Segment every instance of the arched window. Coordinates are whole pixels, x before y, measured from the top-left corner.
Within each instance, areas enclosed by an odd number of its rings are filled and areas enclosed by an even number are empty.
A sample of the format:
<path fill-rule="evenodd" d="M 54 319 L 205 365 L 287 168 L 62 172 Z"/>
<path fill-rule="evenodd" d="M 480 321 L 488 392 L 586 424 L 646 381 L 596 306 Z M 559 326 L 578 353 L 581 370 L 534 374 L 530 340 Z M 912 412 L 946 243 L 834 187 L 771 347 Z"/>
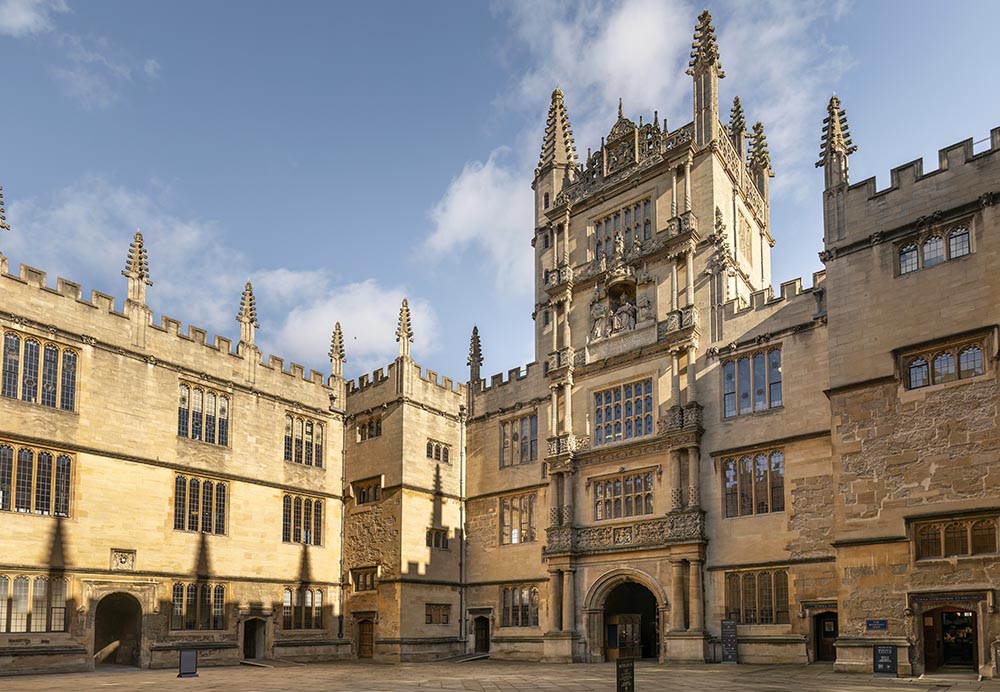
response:
<path fill-rule="evenodd" d="M 213 525 L 213 497 L 214 485 L 212 481 L 207 480 L 202 483 L 202 507 L 201 530 L 204 533 L 211 533 Z"/>
<path fill-rule="evenodd" d="M 222 395 L 219 399 L 218 428 L 218 444 L 221 446 L 228 446 L 229 416 L 229 398 Z"/>
<path fill-rule="evenodd" d="M 189 431 L 190 388 L 185 384 L 180 384 L 179 389 L 178 416 L 178 436 L 187 438 Z"/>
<path fill-rule="evenodd" d="M 200 481 L 196 478 L 190 480 L 189 485 L 188 518 L 188 531 L 198 531 L 199 513 L 200 491 Z"/>
<path fill-rule="evenodd" d="M 930 267 L 945 261 L 944 243 L 941 237 L 937 236 L 933 236 L 924 241 L 923 246 L 923 265 L 925 268 Z"/>
<path fill-rule="evenodd" d="M 13 448 L 7 445 L 0 445 L 0 510 L 10 511 L 12 506 L 13 460 Z"/>
<path fill-rule="evenodd" d="M 212 612 L 212 629 L 224 629 L 225 601 L 225 587 L 221 585 L 217 585 L 214 589 L 214 596 Z"/>
<path fill-rule="evenodd" d="M 214 527 L 215 534 L 225 534 L 226 505 L 226 485 L 219 482 L 216 486 Z"/>
<path fill-rule="evenodd" d="M 316 589 L 314 597 L 314 613 L 313 624 L 316 629 L 323 629 L 323 593 L 321 589 Z"/>
<path fill-rule="evenodd" d="M 959 377 L 963 378 L 981 375 L 984 373 L 982 350 L 979 346 L 969 346 L 961 351 L 959 355 Z"/>
<path fill-rule="evenodd" d="M 771 499 L 770 512 L 779 512 L 784 511 L 784 462 L 783 453 L 779 451 L 771 452 L 770 459 L 770 493 Z"/>
<path fill-rule="evenodd" d="M 765 358 L 765 354 L 763 352 L 754 354 L 753 359 L 753 385 L 754 411 L 764 411 L 767 407 L 767 382 Z"/>
<path fill-rule="evenodd" d="M 22 390 L 21 397 L 22 401 L 33 403 L 37 401 L 39 367 L 40 345 L 38 341 L 31 339 L 26 339 L 24 345 L 22 379 Z"/>
<path fill-rule="evenodd" d="M 292 593 L 291 589 L 287 588 L 283 590 L 282 629 L 292 629 L 293 622 L 292 619 Z"/>
<path fill-rule="evenodd" d="M 969 554 L 968 529 L 965 523 L 953 522 L 945 526 L 944 535 L 944 556 L 952 556 L 965 555 Z"/>
<path fill-rule="evenodd" d="M 33 469 L 34 453 L 31 449 L 22 448 L 18 450 L 15 493 L 14 502 L 16 512 L 31 512 Z"/>
<path fill-rule="evenodd" d="M 292 541 L 297 543 L 301 541 L 302 517 L 302 498 L 296 497 L 293 501 L 293 514 L 292 537 Z"/>
<path fill-rule="evenodd" d="M 971 249 L 969 231 L 967 227 L 964 226 L 953 229 L 949 234 L 949 258 L 952 259 L 970 254 Z"/>
<path fill-rule="evenodd" d="M 751 365 L 749 357 L 743 357 L 737 360 L 738 368 L 739 408 L 740 415 L 752 412 L 751 395 Z"/>
<path fill-rule="evenodd" d="M 302 419 L 296 418 L 294 422 L 294 462 L 299 464 L 303 463 L 303 423 Z"/>
<path fill-rule="evenodd" d="M 191 405 L 191 438 L 195 440 L 201 440 L 203 429 L 203 398 L 204 394 L 201 389 L 196 388 L 192 390 Z"/>
<path fill-rule="evenodd" d="M 288 462 L 293 461 L 292 446 L 292 438 L 293 420 L 290 415 L 286 415 L 285 420 L 284 451 L 283 459 Z"/>
<path fill-rule="evenodd" d="M 16 334 L 8 333 L 4 336 L 3 364 L 2 373 L 2 386 L 0 386 L 0 394 L 5 397 L 12 398 L 17 398 L 20 356 L 20 339 Z"/>
<path fill-rule="evenodd" d="M 938 384 L 951 381 L 957 378 L 954 353 L 948 352 L 944 352 L 935 356 L 933 360 L 933 380 L 934 384 Z"/>
<path fill-rule="evenodd" d="M 758 574 L 757 581 L 758 592 L 757 601 L 759 607 L 758 620 L 759 624 L 774 624 L 774 610 L 772 580 L 772 574 L 769 572 L 762 572 Z"/>
<path fill-rule="evenodd" d="M 752 461 L 750 457 L 742 457 L 739 461 L 740 489 L 740 514 L 744 516 L 752 515 L 754 506 L 753 499 L 753 484 Z"/>
<path fill-rule="evenodd" d="M 766 454 L 758 454 L 754 459 L 753 491 L 754 493 L 754 513 L 759 514 L 767 513 L 770 497 L 768 479 L 768 472 L 769 468 L 768 457 Z"/>
<path fill-rule="evenodd" d="M 313 504 L 313 545 L 322 545 L 322 502 L 317 500 Z"/>
<path fill-rule="evenodd" d="M 740 575 L 737 573 L 730 573 L 725 575 L 725 606 L 726 618 L 738 621 L 739 623 L 741 614 L 740 600 Z"/>
<path fill-rule="evenodd" d="M 62 632 L 66 630 L 66 613 L 67 581 L 64 579 L 55 578 L 50 581 L 50 593 L 49 623 L 48 627 L 49 631 Z"/>
<path fill-rule="evenodd" d="M 303 532 L 302 539 L 304 544 L 311 544 L 312 540 L 312 501 L 309 499 L 305 499 L 303 505 Z"/>
<path fill-rule="evenodd" d="M 742 580 L 742 600 L 743 598 L 742 621 L 743 624 L 757 624 L 757 612 L 756 573 L 751 572 L 743 573 Z"/>
<path fill-rule="evenodd" d="M 0 575 L 0 633 L 4 633 L 8 631 L 7 626 L 7 614 L 9 587 L 9 578 L 3 575 Z"/>
<path fill-rule="evenodd" d="M 323 454 L 324 432 L 323 425 L 317 423 L 315 429 L 315 441 L 314 464 L 317 467 L 323 467 Z"/>
<path fill-rule="evenodd" d="M 172 588 L 171 628 L 172 629 L 182 629 L 184 624 L 183 620 L 184 608 L 184 597 L 185 589 L 183 584 L 179 583 L 175 583 Z"/>
<path fill-rule="evenodd" d="M 211 629 L 212 601 L 212 587 L 207 584 L 201 584 L 199 591 L 199 607 L 197 620 L 199 629 Z"/>
<path fill-rule="evenodd" d="M 34 578 L 32 600 L 31 625 L 30 630 L 33 632 L 43 632 L 47 630 L 47 624 L 46 619 L 48 595 L 47 594 L 47 580 L 40 577 Z"/>
<path fill-rule="evenodd" d="M 283 509 L 282 532 L 283 542 L 291 542 L 292 501 L 291 496 L 285 495 L 283 498 Z"/>
<path fill-rule="evenodd" d="M 53 344 L 47 344 L 44 349 L 43 354 L 42 372 L 41 405 L 55 409 L 57 402 L 58 369 L 59 357 L 59 350 Z"/>
<path fill-rule="evenodd" d="M 301 620 L 302 626 L 305 628 L 312 628 L 313 594 L 312 590 L 306 589 L 304 593 L 304 605 L 303 614 Z"/>
<path fill-rule="evenodd" d="M 13 582 L 13 587 L 11 601 L 10 627 L 9 631 L 13 633 L 27 632 L 29 605 L 29 580 L 25 577 L 16 577 Z"/>
<path fill-rule="evenodd" d="M 75 394 L 76 376 L 77 356 L 75 352 L 68 350 L 63 351 L 60 405 L 61 410 L 72 411 L 75 409 Z"/>
<path fill-rule="evenodd" d="M 723 463 L 723 477 L 724 491 L 725 513 L 725 517 L 739 517 L 738 487 L 738 473 L 735 459 L 726 459 Z"/>
<path fill-rule="evenodd" d="M 942 548 L 940 527 L 936 525 L 930 525 L 919 528 L 917 535 L 917 555 L 918 559 L 927 558 L 935 558 L 942 557 Z"/>
<path fill-rule="evenodd" d="M 732 417 L 737 414 L 736 401 L 736 369 L 735 362 L 730 360 L 726 362 L 723 366 L 724 400 L 724 417 Z"/>
<path fill-rule="evenodd" d="M 774 571 L 775 624 L 790 624 L 790 616 L 788 604 L 788 579 L 787 572 L 783 570 Z"/>
<path fill-rule="evenodd" d="M 918 259 L 917 246 L 913 244 L 908 244 L 900 248 L 899 253 L 899 274 L 906 274 L 918 270 Z"/>
<path fill-rule="evenodd" d="M 60 455 L 56 461 L 55 493 L 54 512 L 56 516 L 65 517 L 69 517 L 71 460 L 69 456 L 65 455 Z"/>
<path fill-rule="evenodd" d="M 204 436 L 205 442 L 214 444 L 216 435 L 216 395 L 211 392 L 206 392 L 205 411 L 205 432 Z"/>
<path fill-rule="evenodd" d="M 988 519 L 974 522 L 972 526 L 972 554 L 988 554 L 997 552 L 997 528 L 995 519 Z"/>
<path fill-rule="evenodd" d="M 47 452 L 40 452 L 37 457 L 36 468 L 34 513 L 38 514 L 47 515 L 51 514 L 51 498 L 52 488 L 53 458 L 51 453 Z"/>
<path fill-rule="evenodd" d="M 313 445 L 313 423 L 310 421 L 305 421 L 305 439 L 304 443 L 305 449 L 305 464 L 310 466 L 313 465 L 313 454 L 314 450 Z"/>
<path fill-rule="evenodd" d="M 445 445 L 442 449 L 442 461 L 445 463 L 449 463 L 449 447 Z"/>
<path fill-rule="evenodd" d="M 769 372 L 768 376 L 769 388 L 770 408 L 778 407 L 782 405 L 782 387 L 781 364 L 781 353 L 780 349 L 772 349 L 768 351 Z"/>
<path fill-rule="evenodd" d="M 916 358 L 910 362 L 908 367 L 909 381 L 909 387 L 912 389 L 923 387 L 930 384 L 928 361 L 922 358 Z"/>

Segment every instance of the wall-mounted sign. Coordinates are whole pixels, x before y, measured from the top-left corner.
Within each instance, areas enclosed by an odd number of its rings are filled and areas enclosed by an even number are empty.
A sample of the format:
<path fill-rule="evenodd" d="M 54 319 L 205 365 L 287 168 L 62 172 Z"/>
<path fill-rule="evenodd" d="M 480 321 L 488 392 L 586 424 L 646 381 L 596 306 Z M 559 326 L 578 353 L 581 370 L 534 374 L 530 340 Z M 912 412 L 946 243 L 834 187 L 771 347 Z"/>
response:
<path fill-rule="evenodd" d="M 737 626 L 736 620 L 730 619 L 720 621 L 721 623 L 722 663 L 738 663 L 738 649 Z"/>
<path fill-rule="evenodd" d="M 887 630 L 887 620 L 883 619 L 870 619 L 866 621 L 866 630 L 869 631 Z"/>
<path fill-rule="evenodd" d="M 898 650 L 896 645 L 873 645 L 873 671 L 876 677 L 897 677 L 898 671 Z"/>

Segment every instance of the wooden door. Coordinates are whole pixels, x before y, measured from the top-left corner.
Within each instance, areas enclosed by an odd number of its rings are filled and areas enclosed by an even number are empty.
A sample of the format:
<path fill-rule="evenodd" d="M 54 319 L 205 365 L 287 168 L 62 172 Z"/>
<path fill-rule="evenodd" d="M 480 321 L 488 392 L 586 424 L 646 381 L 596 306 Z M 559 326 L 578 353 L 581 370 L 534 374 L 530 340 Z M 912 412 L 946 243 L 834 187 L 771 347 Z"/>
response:
<path fill-rule="evenodd" d="M 836 661 L 835 643 L 838 636 L 838 626 L 837 613 L 831 612 L 816 614 L 815 621 L 815 640 L 816 648 L 815 655 L 817 661 Z"/>
<path fill-rule="evenodd" d="M 369 620 L 361 620 L 358 626 L 359 637 L 358 644 L 358 658 L 373 658 L 373 650 L 374 634 L 373 621 Z"/>
<path fill-rule="evenodd" d="M 490 646 L 489 620 L 485 617 L 478 617 L 474 620 L 475 642 L 475 653 L 488 653 Z"/>

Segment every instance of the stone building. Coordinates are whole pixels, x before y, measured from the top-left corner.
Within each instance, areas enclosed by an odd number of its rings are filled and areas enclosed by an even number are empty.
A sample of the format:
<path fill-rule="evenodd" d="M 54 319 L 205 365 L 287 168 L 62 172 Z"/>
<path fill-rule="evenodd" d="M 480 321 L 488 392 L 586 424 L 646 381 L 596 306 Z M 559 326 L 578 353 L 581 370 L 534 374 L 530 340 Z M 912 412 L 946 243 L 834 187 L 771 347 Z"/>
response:
<path fill-rule="evenodd" d="M 0 323 L 4 345 L 0 400 L 0 514 L 9 527 L 0 546 L 0 663 L 7 672 L 87 668 L 97 656 L 149 666 L 175 666 L 178 650 L 196 648 L 209 663 L 252 658 L 421 660 L 478 652 L 495 657 L 588 663 L 640 655 L 666 663 L 719 661 L 722 621 L 734 623 L 741 662 L 832 661 L 843 671 L 871 671 L 873 645 L 895 645 L 903 675 L 949 667 L 991 675 L 1000 621 L 995 609 L 1000 511 L 996 286 L 1000 127 L 979 154 L 969 140 L 940 151 L 938 170 L 925 174 L 919 161 L 893 170 L 889 189 L 848 181 L 848 159 L 854 149 L 840 102 L 830 99 L 818 164 L 825 176 L 823 273 L 770 288 L 769 152 L 762 124 L 749 127 L 738 97 L 724 125 L 718 102 L 722 65 L 708 12 L 698 19 L 691 58 L 693 120 L 672 129 L 658 116 L 633 122 L 623 108 L 598 147 L 579 162 L 563 92 L 553 91 L 535 179 L 535 362 L 483 379 L 479 330 L 473 329 L 465 385 L 423 369 L 409 356 L 415 328 L 404 300 L 397 330 L 399 356 L 386 367 L 350 383 L 343 378 L 344 336 L 334 328 L 329 376 L 263 357 L 254 345 L 255 311 L 249 283 L 237 314 L 242 335 L 237 345 L 165 318 L 156 326 L 144 299 L 150 273 L 138 234 L 126 266 L 128 297 L 121 309 L 99 292 L 85 302 L 78 286 L 24 267 L 14 276 L 0 258 Z"/>

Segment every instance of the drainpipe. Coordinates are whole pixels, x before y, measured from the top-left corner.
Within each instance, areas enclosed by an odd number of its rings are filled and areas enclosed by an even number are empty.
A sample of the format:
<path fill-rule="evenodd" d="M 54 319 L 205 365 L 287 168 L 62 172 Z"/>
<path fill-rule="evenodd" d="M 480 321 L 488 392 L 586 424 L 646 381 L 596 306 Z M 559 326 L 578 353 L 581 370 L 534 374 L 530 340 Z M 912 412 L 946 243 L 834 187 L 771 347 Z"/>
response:
<path fill-rule="evenodd" d="M 459 636 L 462 643 L 463 653 L 468 653 L 468 644 L 465 627 L 466 623 L 466 616 L 464 608 L 465 592 L 465 577 L 464 573 L 466 544 L 466 527 L 465 516 L 466 508 L 465 485 L 465 468 L 466 456 L 465 431 L 467 416 L 467 410 L 465 405 L 460 405 L 459 410 L 460 436 L 459 454 L 460 512 L 460 522 L 461 532 L 459 551 L 459 596 L 460 600 L 459 609 Z"/>
<path fill-rule="evenodd" d="M 346 451 L 347 429 L 347 413 L 345 409 L 335 407 L 331 402 L 330 411 L 339 416 L 342 424 L 341 473 L 341 510 L 340 533 L 339 562 L 339 599 L 337 639 L 343 639 L 344 629 L 345 582 L 344 578 L 346 523 L 346 499 L 347 495 L 346 480 Z"/>

